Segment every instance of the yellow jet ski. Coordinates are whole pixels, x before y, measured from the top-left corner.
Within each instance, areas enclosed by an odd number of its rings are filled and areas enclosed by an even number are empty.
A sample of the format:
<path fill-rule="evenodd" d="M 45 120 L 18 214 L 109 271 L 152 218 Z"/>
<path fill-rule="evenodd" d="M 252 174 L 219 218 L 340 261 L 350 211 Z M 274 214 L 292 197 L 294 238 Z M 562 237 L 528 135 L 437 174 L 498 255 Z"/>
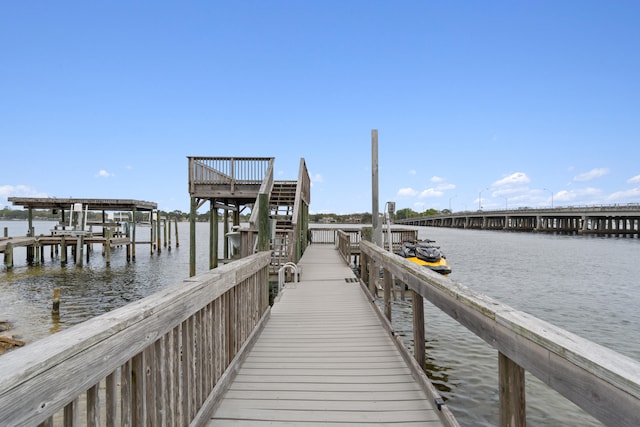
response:
<path fill-rule="evenodd" d="M 428 268 L 445 276 L 451 273 L 451 268 L 448 263 L 445 256 L 441 251 L 439 246 L 434 245 L 435 241 L 428 239 L 424 240 L 408 241 L 403 243 L 398 253 L 397 254 L 411 261 Z"/>

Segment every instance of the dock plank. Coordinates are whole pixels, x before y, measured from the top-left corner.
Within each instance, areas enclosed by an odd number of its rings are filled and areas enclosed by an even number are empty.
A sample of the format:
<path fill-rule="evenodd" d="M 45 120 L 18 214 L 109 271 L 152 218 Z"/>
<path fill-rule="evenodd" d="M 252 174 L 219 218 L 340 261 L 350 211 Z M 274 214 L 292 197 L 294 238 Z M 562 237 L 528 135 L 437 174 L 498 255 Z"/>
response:
<path fill-rule="evenodd" d="M 358 283 L 345 280 L 355 277 L 354 273 L 346 266 L 335 249 L 330 246 L 311 245 L 300 262 L 302 269 L 301 282 L 295 286 L 288 286 L 274 305 L 268 322 L 212 416 L 209 425 L 234 426 L 297 426 L 329 424 L 333 426 L 360 424 L 379 426 L 444 426 L 438 412 L 414 377 L 378 318 Z"/>

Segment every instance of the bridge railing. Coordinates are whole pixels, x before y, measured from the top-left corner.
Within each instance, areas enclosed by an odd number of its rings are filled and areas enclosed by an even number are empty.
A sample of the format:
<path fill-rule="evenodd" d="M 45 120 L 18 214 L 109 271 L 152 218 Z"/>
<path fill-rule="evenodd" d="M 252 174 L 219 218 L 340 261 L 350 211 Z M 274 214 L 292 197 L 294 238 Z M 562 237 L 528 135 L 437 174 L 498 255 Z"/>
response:
<path fill-rule="evenodd" d="M 605 424 L 619 426 L 640 426 L 640 363 L 528 314 L 517 310 L 454 282 L 447 278 L 365 241 L 360 242 L 362 257 L 362 279 L 369 284 L 369 289 L 373 291 L 381 268 L 384 276 L 384 314 L 391 322 L 390 297 L 393 278 L 404 283 L 416 294 L 423 298 L 412 298 L 415 359 L 420 366 L 425 367 L 424 322 L 423 297 L 456 320 L 498 351 L 500 403 L 500 425 L 526 425 L 526 412 L 524 371 L 528 371 L 565 397 Z"/>
<path fill-rule="evenodd" d="M 240 359 L 270 313 L 268 302 L 268 269 L 270 253 L 261 252 L 184 281 L 148 297 L 97 317 L 2 356 L 0 375 L 0 425 L 67 425 L 108 426 L 121 425 L 184 426 L 205 424 L 220 393 L 230 381 L 234 370 L 227 369 L 235 358 Z"/>

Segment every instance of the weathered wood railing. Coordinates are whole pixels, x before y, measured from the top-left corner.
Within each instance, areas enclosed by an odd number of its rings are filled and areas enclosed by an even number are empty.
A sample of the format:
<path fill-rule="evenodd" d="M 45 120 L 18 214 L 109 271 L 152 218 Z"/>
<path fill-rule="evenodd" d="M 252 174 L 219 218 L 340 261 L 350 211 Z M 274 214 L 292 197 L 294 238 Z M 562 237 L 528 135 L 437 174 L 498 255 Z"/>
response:
<path fill-rule="evenodd" d="M 523 312 L 514 309 L 488 297 L 477 293 L 447 278 L 365 241 L 361 241 L 362 277 L 372 289 L 372 282 L 378 280 L 380 268 L 384 272 L 384 315 L 391 321 L 390 289 L 394 278 L 404 283 L 415 293 L 425 298 L 499 351 L 500 426 L 526 426 L 525 387 L 524 371 L 528 371 L 565 397 L 605 424 L 615 426 L 640 426 L 640 363 Z M 424 323 L 423 298 L 413 298 L 414 345 L 416 360 L 421 366 L 425 367 Z"/>
<path fill-rule="evenodd" d="M 337 244 L 339 252 L 342 256 L 342 257 L 348 265 L 351 265 L 351 239 L 350 235 L 341 230 L 338 230 L 336 236 L 337 240 Z"/>
<path fill-rule="evenodd" d="M 205 424 L 221 392 L 232 378 L 236 365 L 230 366 L 235 357 L 238 361 L 270 313 L 268 302 L 268 268 L 270 257 L 269 252 L 262 252 L 191 278 L 174 286 L 2 356 L 0 360 L 0 425 L 33 425 L 144 426 L 181 426 Z"/>

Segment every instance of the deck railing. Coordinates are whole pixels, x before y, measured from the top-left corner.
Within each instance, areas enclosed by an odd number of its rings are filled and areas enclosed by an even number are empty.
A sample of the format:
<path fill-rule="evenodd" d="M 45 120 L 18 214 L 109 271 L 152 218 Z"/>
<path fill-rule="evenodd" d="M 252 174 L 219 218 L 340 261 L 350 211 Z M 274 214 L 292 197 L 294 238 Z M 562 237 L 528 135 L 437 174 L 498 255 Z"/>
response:
<path fill-rule="evenodd" d="M 524 372 L 528 371 L 565 397 L 605 424 L 615 426 L 640 426 L 640 363 L 528 314 L 517 310 L 454 282 L 447 278 L 365 241 L 361 241 L 362 277 L 369 285 L 369 290 L 376 289 L 373 283 L 379 280 L 379 270 L 383 271 L 385 316 L 391 321 L 390 298 L 393 279 L 399 280 L 422 298 L 412 298 L 415 354 L 418 365 L 425 367 L 424 322 L 423 297 L 498 350 L 500 403 L 500 426 L 526 425 L 525 386 Z"/>
<path fill-rule="evenodd" d="M 240 158 L 218 157 L 189 157 L 189 180 L 190 184 L 234 184 L 259 184 L 264 180 L 269 165 L 273 163 L 273 158 Z"/>
<path fill-rule="evenodd" d="M 261 252 L 182 282 L 148 297 L 97 317 L 2 356 L 0 374 L 0 425 L 10 425 L 169 426 L 205 425 L 221 390 L 226 387 L 232 376 L 227 368 L 235 358 L 240 358 L 261 327 L 270 312 L 268 302 L 268 268 L 270 257 L 269 252 Z"/>

